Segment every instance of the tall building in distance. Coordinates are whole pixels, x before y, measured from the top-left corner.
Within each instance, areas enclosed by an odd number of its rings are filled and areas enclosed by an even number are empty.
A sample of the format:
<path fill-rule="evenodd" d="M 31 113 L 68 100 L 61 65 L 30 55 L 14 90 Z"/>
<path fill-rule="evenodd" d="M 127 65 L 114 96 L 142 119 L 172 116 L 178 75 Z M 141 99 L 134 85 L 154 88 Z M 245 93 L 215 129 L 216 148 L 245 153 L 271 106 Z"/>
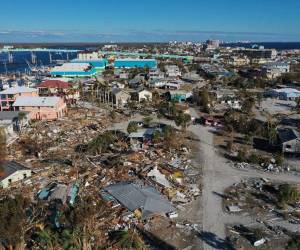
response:
<path fill-rule="evenodd" d="M 218 49 L 220 45 L 220 41 L 218 40 L 207 40 L 204 46 L 204 49 L 207 50 L 213 50 Z"/>

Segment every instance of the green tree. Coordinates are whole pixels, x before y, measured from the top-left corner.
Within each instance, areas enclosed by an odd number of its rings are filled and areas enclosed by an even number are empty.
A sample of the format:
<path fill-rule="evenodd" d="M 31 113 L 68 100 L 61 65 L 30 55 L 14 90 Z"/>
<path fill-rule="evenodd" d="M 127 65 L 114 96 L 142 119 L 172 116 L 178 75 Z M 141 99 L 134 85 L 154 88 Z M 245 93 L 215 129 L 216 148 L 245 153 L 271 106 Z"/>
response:
<path fill-rule="evenodd" d="M 251 97 L 248 98 L 243 102 L 242 107 L 242 111 L 243 111 L 248 114 L 251 112 L 254 106 L 255 102 L 253 98 Z"/>
<path fill-rule="evenodd" d="M 103 134 L 98 136 L 94 139 L 88 143 L 88 151 L 91 153 L 96 154 L 100 154 L 106 152 L 109 148 L 109 146 L 115 142 L 116 138 L 111 132 L 106 132 Z"/>
<path fill-rule="evenodd" d="M 187 125 L 191 120 L 191 116 L 189 114 L 185 114 L 185 113 L 180 112 L 176 115 L 175 119 L 175 123 L 177 126 L 181 126 L 183 130 L 186 130 Z"/>
<path fill-rule="evenodd" d="M 252 145 L 253 141 L 253 138 L 251 134 L 247 133 L 245 136 L 245 139 L 246 143 Z"/>
<path fill-rule="evenodd" d="M 238 152 L 237 160 L 240 162 L 245 162 L 246 160 L 246 150 L 243 146 L 243 148 L 241 148 Z"/>
<path fill-rule="evenodd" d="M 169 125 L 168 125 L 164 127 L 162 131 L 162 135 L 164 140 L 163 141 L 166 147 L 171 150 L 172 149 L 178 149 L 181 145 L 181 139 L 179 135 L 173 127 Z"/>
<path fill-rule="evenodd" d="M 259 106 L 260 108 L 262 103 L 263 97 L 262 93 L 258 93 L 257 96 L 257 102 Z"/>
<path fill-rule="evenodd" d="M 284 162 L 284 155 L 281 151 L 281 153 L 276 154 L 275 159 L 277 165 L 282 166 Z"/>
<path fill-rule="evenodd" d="M 284 203 L 294 203 L 298 201 L 299 201 L 299 191 L 297 187 L 293 185 L 289 184 L 283 184 L 279 186 L 279 193 L 278 198 L 279 202 Z"/>
<path fill-rule="evenodd" d="M 203 107 L 204 112 L 209 112 L 209 108 L 211 104 L 211 101 L 209 93 L 207 88 L 205 88 L 201 90 L 197 96 L 196 94 L 196 102 L 198 105 Z"/>
<path fill-rule="evenodd" d="M 288 242 L 288 245 L 286 249 L 289 250 L 299 250 L 300 248 L 300 236 L 295 236 L 293 239 Z"/>
<path fill-rule="evenodd" d="M 136 230 L 132 229 L 128 229 L 130 230 L 125 230 L 113 232 L 111 236 L 111 238 L 112 242 L 118 246 L 120 248 L 126 250 L 142 250 L 147 249 L 147 248 L 143 240 Z"/>
<path fill-rule="evenodd" d="M 144 118 L 143 121 L 146 126 L 149 126 L 151 123 L 153 119 L 151 116 L 148 116 Z"/>
<path fill-rule="evenodd" d="M 138 128 L 137 122 L 133 121 L 129 122 L 127 129 L 128 134 L 130 134 L 134 132 L 137 132 Z"/>
<path fill-rule="evenodd" d="M 256 239 L 259 240 L 265 237 L 266 235 L 263 229 L 261 228 L 254 228 L 253 231 L 253 233 Z"/>
<path fill-rule="evenodd" d="M 36 233 L 37 235 L 36 243 L 41 249 L 45 249 L 54 250 L 59 249 L 60 244 L 59 243 L 59 239 L 57 234 L 53 232 L 49 229 L 44 229 Z"/>

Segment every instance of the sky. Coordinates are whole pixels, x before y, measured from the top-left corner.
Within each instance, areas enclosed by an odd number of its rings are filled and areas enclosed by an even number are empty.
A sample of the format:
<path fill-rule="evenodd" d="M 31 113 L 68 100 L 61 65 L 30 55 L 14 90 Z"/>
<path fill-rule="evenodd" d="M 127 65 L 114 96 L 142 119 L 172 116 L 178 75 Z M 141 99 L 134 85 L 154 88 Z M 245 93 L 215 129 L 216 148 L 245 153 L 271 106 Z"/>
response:
<path fill-rule="evenodd" d="M 300 0 L 294 0 L 176 0 L 153 0 L 149 1 L 143 0 L 2 0 L 1 4 L 0 21 L 0 42 L 167 42 L 172 40 L 201 42 L 207 39 L 216 39 L 227 42 L 238 41 L 259 41 L 264 42 L 295 41 L 300 42 Z"/>

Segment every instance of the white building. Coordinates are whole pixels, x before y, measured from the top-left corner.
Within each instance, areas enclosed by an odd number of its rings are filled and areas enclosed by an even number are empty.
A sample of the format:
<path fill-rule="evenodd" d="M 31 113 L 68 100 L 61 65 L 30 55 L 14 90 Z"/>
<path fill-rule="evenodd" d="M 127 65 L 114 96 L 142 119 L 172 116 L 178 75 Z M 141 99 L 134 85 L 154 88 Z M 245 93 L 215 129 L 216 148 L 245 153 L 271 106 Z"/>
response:
<path fill-rule="evenodd" d="M 77 59 L 78 58 L 80 60 L 97 60 L 99 59 L 99 55 L 98 52 L 92 51 L 86 51 L 78 53 Z"/>
<path fill-rule="evenodd" d="M 167 77 L 180 77 L 182 74 L 178 66 L 176 65 L 166 65 L 165 68 Z"/>
<path fill-rule="evenodd" d="M 149 79 L 152 80 L 160 80 L 164 79 L 165 76 L 163 72 L 162 72 L 158 69 L 150 69 L 149 74 Z"/>
<path fill-rule="evenodd" d="M 248 65 L 250 62 L 249 58 L 245 56 L 244 57 L 240 57 L 234 56 L 230 58 L 229 63 L 230 65 L 235 66 L 241 66 Z"/>
<path fill-rule="evenodd" d="M 266 65 L 263 66 L 263 73 L 267 78 L 272 79 L 279 77 L 283 74 L 291 72 L 290 71 L 290 67 L 289 63 L 281 62 L 273 62 L 275 63 L 270 63 Z"/>
<path fill-rule="evenodd" d="M 146 90 L 142 90 L 137 92 L 138 97 L 138 101 L 140 102 L 144 100 L 148 101 L 152 101 L 152 93 L 150 91 Z"/>
<path fill-rule="evenodd" d="M 10 186 L 11 184 L 21 180 L 23 180 L 31 176 L 32 175 L 32 171 L 24 166 L 16 162 L 12 161 L 10 162 L 3 162 L 0 166 L 0 186 L 3 186 L 1 187 L 6 188 Z"/>

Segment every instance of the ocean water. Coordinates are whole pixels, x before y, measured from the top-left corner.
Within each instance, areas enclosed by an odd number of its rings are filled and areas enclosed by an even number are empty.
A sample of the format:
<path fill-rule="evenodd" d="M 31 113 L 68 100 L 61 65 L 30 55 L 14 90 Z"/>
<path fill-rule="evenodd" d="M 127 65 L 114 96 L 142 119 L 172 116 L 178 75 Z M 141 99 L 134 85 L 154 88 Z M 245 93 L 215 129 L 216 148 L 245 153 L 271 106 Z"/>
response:
<path fill-rule="evenodd" d="M 13 55 L 14 60 L 13 63 L 8 63 L 8 53 L 0 53 L 0 74 L 8 72 L 24 72 L 29 70 L 29 67 L 26 61 L 27 61 L 31 64 L 31 52 L 14 52 Z M 232 43 L 222 44 L 223 47 L 229 46 L 234 47 L 242 47 L 251 48 L 254 44 L 263 46 L 266 48 L 273 48 L 279 50 L 300 49 L 300 42 L 259 42 L 257 43 Z M 49 52 L 38 52 L 34 54 L 36 54 L 37 58 L 37 66 L 46 66 L 50 64 Z M 93 47 L 89 46 L 78 46 L 74 47 L 68 46 L 55 45 L 50 48 L 64 48 L 85 50 L 86 49 L 96 49 L 97 46 Z M 51 53 L 52 60 L 67 60 L 67 53 Z M 77 53 L 68 53 L 69 59 L 73 59 L 77 57 Z"/>
<path fill-rule="evenodd" d="M 12 72 L 24 72 L 28 70 L 29 70 L 28 62 L 31 66 L 32 65 L 31 58 L 31 53 L 29 52 L 13 52 L 13 63 L 9 63 L 8 60 L 8 54 L 6 53 L 0 53 L 0 75 L 1 73 Z M 37 52 L 35 53 L 36 57 L 36 65 L 39 66 L 45 66 L 50 65 L 50 57 L 48 52 Z M 67 57 L 67 53 L 51 53 L 52 60 L 65 60 L 69 57 L 70 60 L 75 58 L 77 57 L 77 53 L 68 53 Z"/>

